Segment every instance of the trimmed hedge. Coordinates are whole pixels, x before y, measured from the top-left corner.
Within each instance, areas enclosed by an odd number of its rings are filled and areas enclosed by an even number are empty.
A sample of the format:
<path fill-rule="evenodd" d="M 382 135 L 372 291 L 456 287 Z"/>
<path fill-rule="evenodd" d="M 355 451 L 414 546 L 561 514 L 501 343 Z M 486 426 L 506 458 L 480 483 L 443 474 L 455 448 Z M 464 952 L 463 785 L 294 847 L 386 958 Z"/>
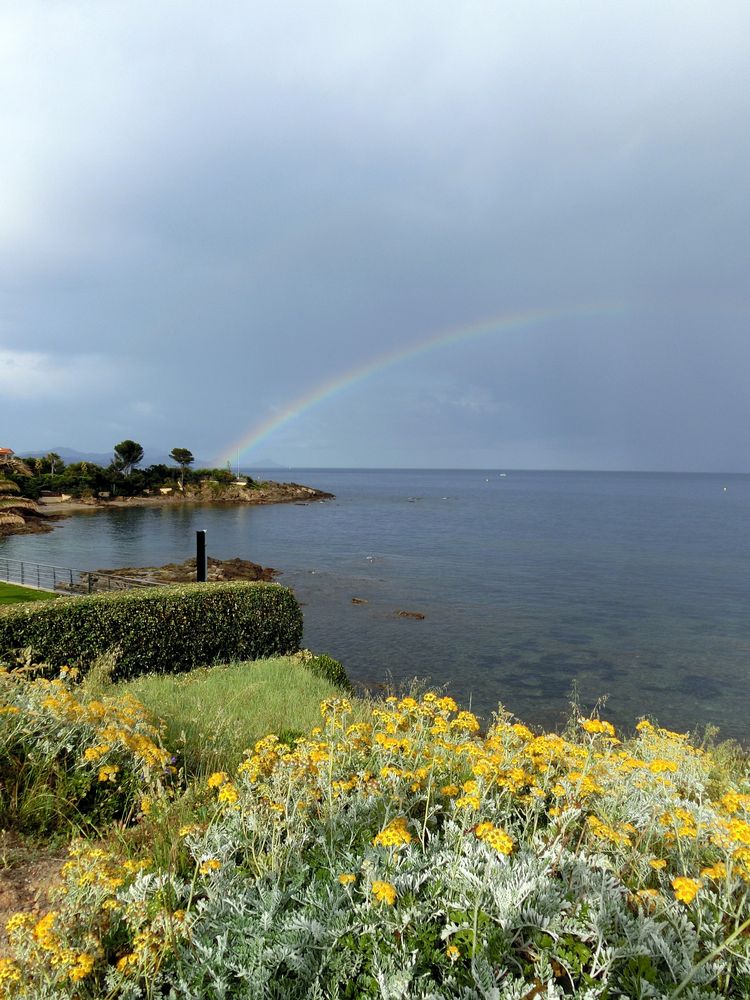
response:
<path fill-rule="evenodd" d="M 34 659 L 56 666 L 73 665 L 86 672 L 97 656 L 118 649 L 114 678 L 123 679 L 145 673 L 176 673 L 212 663 L 284 655 L 297 651 L 302 636 L 302 614 L 293 593 L 277 584 L 238 582 L 205 584 L 190 584 L 94 595 L 0 608 L 0 655 L 30 647 Z"/>

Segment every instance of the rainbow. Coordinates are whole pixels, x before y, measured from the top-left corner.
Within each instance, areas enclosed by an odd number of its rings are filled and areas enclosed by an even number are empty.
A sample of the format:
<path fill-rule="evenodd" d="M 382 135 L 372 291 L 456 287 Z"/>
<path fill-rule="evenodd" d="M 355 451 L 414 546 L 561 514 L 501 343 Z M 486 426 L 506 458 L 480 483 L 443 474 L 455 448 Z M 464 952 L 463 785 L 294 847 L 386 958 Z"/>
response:
<path fill-rule="evenodd" d="M 355 383 L 362 381 L 390 367 L 421 354 L 458 343 L 503 332 L 515 331 L 540 325 L 550 321 L 566 318 L 611 314 L 619 309 L 619 304 L 589 304 L 514 312 L 462 326 L 451 328 L 379 356 L 322 382 L 291 401 L 285 407 L 253 425 L 221 452 L 216 461 L 217 467 L 237 461 L 238 456 L 258 447 L 276 431 L 294 421 L 302 414 Z"/>

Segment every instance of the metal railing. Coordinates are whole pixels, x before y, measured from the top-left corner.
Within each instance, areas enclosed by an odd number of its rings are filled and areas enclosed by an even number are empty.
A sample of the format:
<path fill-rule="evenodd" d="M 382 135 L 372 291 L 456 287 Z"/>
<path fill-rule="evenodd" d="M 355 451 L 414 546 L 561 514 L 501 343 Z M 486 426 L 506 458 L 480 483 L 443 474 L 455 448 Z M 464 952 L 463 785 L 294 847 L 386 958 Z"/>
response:
<path fill-rule="evenodd" d="M 138 588 L 160 586 L 168 586 L 168 584 L 149 580 L 47 565 L 0 557 L 0 580 L 32 588 L 59 593 L 76 594 L 117 591 Z"/>

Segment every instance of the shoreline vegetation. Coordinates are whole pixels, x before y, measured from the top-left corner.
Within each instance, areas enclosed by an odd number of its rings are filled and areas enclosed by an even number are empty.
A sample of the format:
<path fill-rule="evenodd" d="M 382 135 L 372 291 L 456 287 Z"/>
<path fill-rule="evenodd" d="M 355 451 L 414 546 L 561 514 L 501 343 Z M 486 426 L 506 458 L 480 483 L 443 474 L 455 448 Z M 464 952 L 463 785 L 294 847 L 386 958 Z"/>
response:
<path fill-rule="evenodd" d="M 300 484 L 257 480 L 248 475 L 234 474 L 230 467 L 193 469 L 194 457 L 188 448 L 173 448 L 169 456 L 174 465 L 159 463 L 140 469 L 145 452 L 138 442 L 128 439 L 114 445 L 112 462 L 105 468 L 87 460 L 66 464 L 58 453 L 51 452 L 42 457 L 17 457 L 10 448 L 2 448 L 3 459 L 0 465 L 0 537 L 17 534 L 51 532 L 59 519 L 78 513 L 90 513 L 113 508 L 168 506 L 184 504 L 242 504 L 307 503 L 334 499 L 333 494 Z"/>
<path fill-rule="evenodd" d="M 186 486 L 182 492 L 177 491 L 164 495 L 144 494 L 124 497 L 68 499 L 42 498 L 38 503 L 45 513 L 64 515 L 89 512 L 114 508 L 176 506 L 187 504 L 247 504 L 306 503 L 334 499 L 333 494 L 302 484 L 271 481 L 259 481 L 249 485 L 225 484 L 209 482 L 198 487 Z"/>
<path fill-rule="evenodd" d="M 124 509 L 140 507 L 164 507 L 184 505 L 235 505 L 239 504 L 258 505 L 289 503 L 305 504 L 335 499 L 333 494 L 297 483 L 282 483 L 269 481 L 252 493 L 241 494 L 235 490 L 186 493 L 175 496 L 138 496 L 109 499 L 57 500 L 53 498 L 44 498 L 37 502 L 29 501 L 23 505 L 22 511 L 16 507 L 4 514 L 0 514 L 0 537 L 15 535 L 48 533 L 53 530 L 57 522 L 76 514 L 92 514 L 113 509 Z"/>

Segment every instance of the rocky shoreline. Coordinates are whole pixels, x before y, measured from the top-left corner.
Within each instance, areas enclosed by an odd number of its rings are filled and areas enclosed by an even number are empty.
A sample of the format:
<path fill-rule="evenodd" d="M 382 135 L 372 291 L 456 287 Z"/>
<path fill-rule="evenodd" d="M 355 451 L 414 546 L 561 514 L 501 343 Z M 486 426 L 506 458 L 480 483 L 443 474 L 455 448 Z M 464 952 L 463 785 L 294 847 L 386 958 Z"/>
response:
<path fill-rule="evenodd" d="M 92 574 L 95 579 L 98 573 L 105 577 L 120 577 L 128 579 L 135 579 L 156 584 L 175 583 L 190 583 L 196 581 L 196 558 L 191 558 L 181 563 L 172 563 L 157 567 L 120 567 L 112 569 L 98 569 Z M 269 567 L 264 567 L 254 562 L 237 557 L 224 560 L 208 556 L 207 582 L 217 582 L 237 580 L 272 582 L 282 571 Z M 110 585 L 93 588 L 112 590 Z"/>
<path fill-rule="evenodd" d="M 307 486 L 295 483 L 267 482 L 258 487 L 231 486 L 216 488 L 211 484 L 170 494 L 101 499 L 79 499 L 59 500 L 48 498 L 36 502 L 19 498 L 19 508 L 23 503 L 24 511 L 13 508 L 13 515 L 0 519 L 0 536 L 18 534 L 41 533 L 53 530 L 56 521 L 76 513 L 92 513 L 114 508 L 147 507 L 163 507 L 184 505 L 219 504 L 223 505 L 293 503 L 303 504 L 313 502 L 320 502 L 335 498 L 333 494 Z"/>

